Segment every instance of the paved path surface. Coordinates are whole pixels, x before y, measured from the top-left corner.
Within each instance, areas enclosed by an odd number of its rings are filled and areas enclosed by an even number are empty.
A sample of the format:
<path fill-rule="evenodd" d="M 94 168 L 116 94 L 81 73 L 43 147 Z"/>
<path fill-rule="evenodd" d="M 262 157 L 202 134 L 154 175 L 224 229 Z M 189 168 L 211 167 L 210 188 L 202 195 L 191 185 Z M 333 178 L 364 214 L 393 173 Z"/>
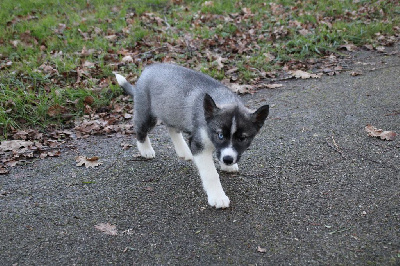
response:
<path fill-rule="evenodd" d="M 122 150 L 119 143 L 132 141 L 127 137 L 95 137 L 74 142 L 78 152 L 66 149 L 60 158 L 40 160 L 12 169 L 10 174 L 0 177 L 0 265 L 98 265 L 117 264 L 121 265 L 146 264 L 223 265 L 228 264 L 259 265 L 366 264 L 400 264 L 400 137 L 391 142 L 368 137 L 363 128 L 368 124 L 400 133 L 400 54 L 389 56 L 360 52 L 354 59 L 353 69 L 362 71 L 363 75 L 352 77 L 349 72 L 319 79 L 286 81 L 283 88 L 263 91 L 243 99 L 253 107 L 267 102 L 272 106 L 269 119 L 249 151 L 242 157 L 240 175 L 221 174 L 221 179 L 226 192 L 231 200 L 231 208 L 220 211 L 209 207 L 198 176 L 192 163 L 177 159 L 164 127 L 159 125 L 151 135 L 156 152 L 156 159 L 148 161 L 136 160 L 132 155 L 137 154 L 136 148 Z M 104 165 L 92 170 L 74 166 L 77 153 L 88 156 L 100 156 Z M 116 225 L 117 235 L 106 235 L 94 227 L 102 223 Z"/>

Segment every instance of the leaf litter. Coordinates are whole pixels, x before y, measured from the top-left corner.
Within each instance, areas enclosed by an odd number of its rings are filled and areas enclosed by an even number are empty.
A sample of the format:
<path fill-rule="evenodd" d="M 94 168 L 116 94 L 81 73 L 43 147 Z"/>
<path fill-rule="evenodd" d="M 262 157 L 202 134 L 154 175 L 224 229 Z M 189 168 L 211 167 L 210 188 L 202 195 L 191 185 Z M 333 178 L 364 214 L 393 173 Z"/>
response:
<path fill-rule="evenodd" d="M 81 138 L 86 138 L 92 135 L 118 134 L 123 135 L 129 135 L 134 134 L 133 126 L 129 121 L 132 117 L 132 101 L 130 96 L 121 95 L 113 100 L 101 113 L 95 111 L 89 108 L 93 102 L 93 98 L 89 96 L 84 99 L 84 103 L 88 108 L 88 114 L 75 120 L 75 127 L 71 130 L 60 130 L 49 128 L 42 132 L 36 129 L 29 129 L 14 131 L 9 140 L 0 141 L 0 174 L 9 174 L 9 168 L 22 163 L 29 159 L 37 158 L 42 159 L 49 157 L 56 157 L 61 156 L 62 150 L 71 140 Z M 64 108 L 60 107 L 58 104 L 48 109 L 49 115 L 54 115 L 64 112 Z M 87 167 L 95 167 L 101 164 L 92 160 L 82 160 L 78 162 Z M 127 145 L 124 149 L 130 148 Z"/>

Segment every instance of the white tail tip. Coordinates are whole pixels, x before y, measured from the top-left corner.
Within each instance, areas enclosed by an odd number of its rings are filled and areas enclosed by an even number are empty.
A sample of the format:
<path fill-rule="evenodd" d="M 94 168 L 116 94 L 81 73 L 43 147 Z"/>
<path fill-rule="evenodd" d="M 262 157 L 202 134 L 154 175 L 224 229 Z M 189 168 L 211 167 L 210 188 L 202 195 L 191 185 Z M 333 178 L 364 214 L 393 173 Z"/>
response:
<path fill-rule="evenodd" d="M 115 73 L 115 76 L 117 81 L 120 86 L 122 86 L 126 83 L 128 83 L 127 81 L 122 75 L 118 74 Z"/>

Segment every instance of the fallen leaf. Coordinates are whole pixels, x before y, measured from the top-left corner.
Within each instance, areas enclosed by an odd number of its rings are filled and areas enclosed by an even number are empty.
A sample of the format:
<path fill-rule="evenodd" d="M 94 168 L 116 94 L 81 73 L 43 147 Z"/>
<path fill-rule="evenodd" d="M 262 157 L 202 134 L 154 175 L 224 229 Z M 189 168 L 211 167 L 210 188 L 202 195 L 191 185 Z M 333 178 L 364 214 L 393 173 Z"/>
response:
<path fill-rule="evenodd" d="M 368 50 L 372 51 L 374 48 L 371 44 L 367 44 L 362 47 L 366 48 Z"/>
<path fill-rule="evenodd" d="M 95 66 L 95 64 L 89 61 L 85 61 L 82 66 L 84 67 L 91 68 Z"/>
<path fill-rule="evenodd" d="M 385 51 L 385 47 L 383 46 L 380 46 L 376 47 L 376 50 L 379 52 L 384 52 Z"/>
<path fill-rule="evenodd" d="M 301 29 L 300 31 L 299 29 L 299 34 L 303 36 L 309 35 L 311 32 L 309 30 L 305 29 Z"/>
<path fill-rule="evenodd" d="M 128 113 L 125 113 L 124 116 L 125 119 L 131 119 L 132 117 L 132 115 Z"/>
<path fill-rule="evenodd" d="M 117 40 L 117 35 L 107 35 L 109 36 L 105 36 L 104 38 L 110 41 L 114 41 Z"/>
<path fill-rule="evenodd" d="M 62 114 L 66 113 L 68 111 L 65 107 L 58 104 L 57 104 L 50 106 L 48 109 L 47 113 L 50 117 L 54 117 L 59 115 Z"/>
<path fill-rule="evenodd" d="M 224 72 L 226 73 L 224 74 L 228 75 L 233 74 L 233 73 L 238 71 L 239 69 L 236 67 L 234 67 L 230 69 Z"/>
<path fill-rule="evenodd" d="M 85 165 L 86 168 L 95 167 L 99 166 L 100 165 L 104 163 L 97 161 L 100 159 L 97 156 L 89 158 L 85 156 L 79 156 L 77 157 L 76 158 L 76 166 L 81 166 Z"/>
<path fill-rule="evenodd" d="M 231 83 L 227 85 L 231 90 L 232 91 L 239 94 L 253 93 L 253 90 L 251 85 L 242 85 L 235 83 Z"/>
<path fill-rule="evenodd" d="M 27 148 L 32 145 L 34 144 L 34 143 L 30 141 L 18 140 L 11 140 L 7 141 L 2 141 L 0 146 L 0 150 L 5 151 L 15 151 L 20 149 L 21 148 Z"/>
<path fill-rule="evenodd" d="M 273 55 L 269 53 L 264 53 L 263 55 L 265 58 L 265 60 L 267 63 L 272 61 L 275 60 L 276 57 Z"/>
<path fill-rule="evenodd" d="M 218 55 L 216 60 L 214 61 L 214 65 L 215 64 L 217 69 L 220 70 L 224 68 L 223 60 L 224 61 L 226 61 L 226 58 L 222 58 L 222 57 Z"/>
<path fill-rule="evenodd" d="M 41 64 L 43 65 L 39 66 L 39 69 L 42 70 L 43 73 L 50 74 L 58 74 L 58 70 L 49 65 L 45 64 Z"/>
<path fill-rule="evenodd" d="M 123 150 L 126 150 L 133 146 L 132 144 L 128 143 L 122 143 L 120 144 Z"/>
<path fill-rule="evenodd" d="M 201 5 L 206 6 L 213 6 L 214 4 L 214 2 L 212 1 L 206 1 Z"/>
<path fill-rule="evenodd" d="M 356 46 L 353 44 L 344 44 L 346 45 L 342 45 L 338 48 L 340 49 L 350 51 L 356 51 L 358 49 L 357 46 Z"/>
<path fill-rule="evenodd" d="M 121 61 L 123 63 L 132 63 L 133 61 L 133 60 L 132 56 L 128 55 L 126 56 L 124 56 Z"/>
<path fill-rule="evenodd" d="M 307 72 L 301 70 L 298 70 L 294 71 L 290 71 L 289 73 L 297 79 L 298 78 L 304 79 L 315 78 L 320 78 L 322 75 L 322 73 L 316 74 L 311 74 Z"/>
<path fill-rule="evenodd" d="M 280 84 L 267 84 L 264 86 L 270 89 L 273 89 L 282 87 L 284 85 Z"/>
<path fill-rule="evenodd" d="M 368 124 L 365 128 L 365 132 L 366 130 L 368 134 L 368 136 L 375 137 L 377 137 L 383 140 L 393 141 L 396 137 L 396 133 L 393 131 L 384 131 L 381 129 L 377 129 L 377 128 L 373 126 Z"/>
<path fill-rule="evenodd" d="M 87 96 L 85 97 L 83 102 L 88 105 L 91 106 L 94 102 L 95 99 L 91 96 Z"/>
<path fill-rule="evenodd" d="M 258 252 L 262 253 L 266 253 L 267 252 L 266 248 L 262 248 L 259 246 L 258 245 L 257 250 Z"/>
<path fill-rule="evenodd" d="M 353 71 L 349 74 L 352 76 L 357 76 L 362 75 L 362 72 L 360 71 Z"/>
<path fill-rule="evenodd" d="M 78 29 L 78 31 L 83 39 L 85 40 L 89 40 L 90 38 L 88 33 L 81 31 L 83 30 Z"/>
<path fill-rule="evenodd" d="M 99 157 L 95 156 L 93 157 L 89 157 L 91 158 L 86 157 L 86 160 L 92 162 L 98 161 L 99 159 Z"/>
<path fill-rule="evenodd" d="M 19 162 L 15 160 L 11 160 L 11 161 L 6 162 L 6 165 L 10 167 L 13 167 L 17 165 L 18 163 Z"/>
<path fill-rule="evenodd" d="M 9 171 L 6 167 L 2 166 L 0 166 L 0 174 L 8 174 L 9 172 Z"/>
<path fill-rule="evenodd" d="M 66 24 L 61 24 L 61 22 L 55 30 L 54 28 L 54 33 L 59 34 L 63 34 L 63 33 L 66 28 Z"/>
<path fill-rule="evenodd" d="M 97 225 L 95 225 L 95 227 L 96 229 L 104 233 L 104 234 L 111 235 L 117 235 L 118 233 L 118 232 L 115 225 L 112 225 L 108 223 L 101 223 Z"/>

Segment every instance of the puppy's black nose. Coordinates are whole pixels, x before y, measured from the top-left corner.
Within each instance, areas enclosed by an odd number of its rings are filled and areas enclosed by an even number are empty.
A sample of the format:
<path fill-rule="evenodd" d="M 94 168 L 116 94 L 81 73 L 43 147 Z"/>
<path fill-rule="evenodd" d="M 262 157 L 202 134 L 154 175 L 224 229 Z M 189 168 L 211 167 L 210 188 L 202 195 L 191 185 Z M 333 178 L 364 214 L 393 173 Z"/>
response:
<path fill-rule="evenodd" d="M 223 158 L 223 162 L 227 165 L 231 165 L 232 164 L 234 160 L 232 156 L 224 156 Z"/>

